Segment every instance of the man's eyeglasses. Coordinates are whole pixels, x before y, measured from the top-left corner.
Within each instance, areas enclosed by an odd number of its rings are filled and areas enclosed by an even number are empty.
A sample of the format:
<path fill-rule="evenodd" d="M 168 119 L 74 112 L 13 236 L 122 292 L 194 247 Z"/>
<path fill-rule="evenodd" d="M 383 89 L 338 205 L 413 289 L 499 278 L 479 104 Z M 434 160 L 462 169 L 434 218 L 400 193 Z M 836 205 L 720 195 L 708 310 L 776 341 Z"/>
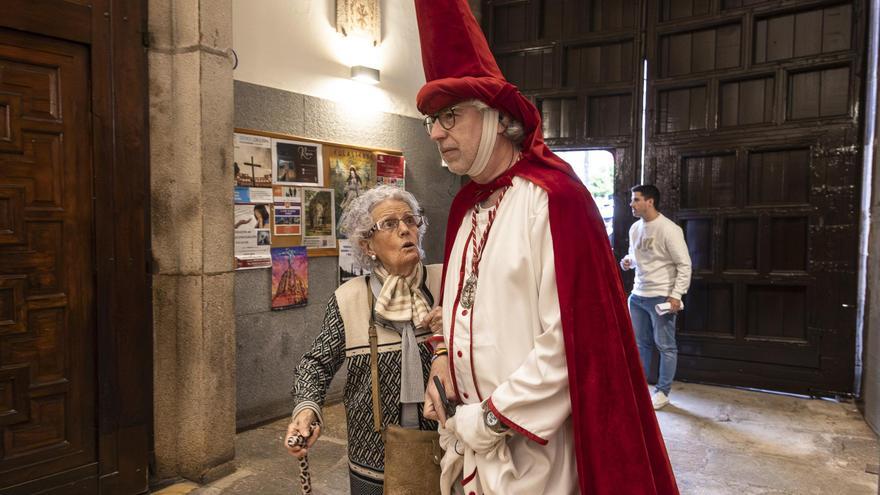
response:
<path fill-rule="evenodd" d="M 424 217 L 421 215 L 405 215 L 400 218 L 391 217 L 383 219 L 378 222 L 369 229 L 365 237 L 370 237 L 377 231 L 391 231 L 396 230 L 401 222 L 409 228 L 416 228 L 421 227 L 424 221 Z"/>
<path fill-rule="evenodd" d="M 458 114 L 457 111 L 457 107 L 454 106 L 447 109 L 445 109 L 435 114 L 426 116 L 424 120 L 424 125 L 427 132 L 430 136 L 435 123 L 439 123 L 442 128 L 447 131 L 453 128 L 455 124 L 455 119 Z"/>

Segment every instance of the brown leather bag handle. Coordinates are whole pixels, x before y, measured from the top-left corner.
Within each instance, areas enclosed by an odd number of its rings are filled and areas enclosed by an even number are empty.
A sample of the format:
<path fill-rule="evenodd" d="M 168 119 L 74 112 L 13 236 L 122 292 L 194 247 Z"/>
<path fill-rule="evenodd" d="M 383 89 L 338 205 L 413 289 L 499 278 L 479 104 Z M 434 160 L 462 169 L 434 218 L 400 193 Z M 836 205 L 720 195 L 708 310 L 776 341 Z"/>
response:
<path fill-rule="evenodd" d="M 369 319 L 370 366 L 371 370 L 372 398 L 374 422 L 374 431 L 381 433 L 382 429 L 382 419 L 378 372 L 378 338 L 375 324 L 374 309 L 374 299 L 370 282 L 370 277 L 368 274 L 365 278 L 367 288 L 368 306 L 370 314 Z"/>

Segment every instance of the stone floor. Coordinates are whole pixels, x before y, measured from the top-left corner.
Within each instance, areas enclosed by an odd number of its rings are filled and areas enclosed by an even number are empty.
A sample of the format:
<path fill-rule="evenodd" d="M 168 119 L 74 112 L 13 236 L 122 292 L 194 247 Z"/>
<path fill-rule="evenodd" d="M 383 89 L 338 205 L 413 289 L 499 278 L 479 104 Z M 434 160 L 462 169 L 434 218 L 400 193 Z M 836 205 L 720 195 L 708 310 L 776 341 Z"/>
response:
<path fill-rule="evenodd" d="M 877 489 L 878 439 L 867 426 L 853 404 L 821 400 L 811 400 L 772 394 L 676 382 L 670 405 L 657 412 L 682 494 L 708 495 L 717 494 L 817 494 L 876 495 Z M 236 440 L 238 471 L 209 485 L 189 491 L 190 495 L 298 494 L 298 466 L 280 447 L 288 420 L 282 420 L 241 433 Z M 327 429 L 310 456 L 315 494 L 335 495 L 348 493 L 344 413 L 338 404 L 325 410 Z"/>

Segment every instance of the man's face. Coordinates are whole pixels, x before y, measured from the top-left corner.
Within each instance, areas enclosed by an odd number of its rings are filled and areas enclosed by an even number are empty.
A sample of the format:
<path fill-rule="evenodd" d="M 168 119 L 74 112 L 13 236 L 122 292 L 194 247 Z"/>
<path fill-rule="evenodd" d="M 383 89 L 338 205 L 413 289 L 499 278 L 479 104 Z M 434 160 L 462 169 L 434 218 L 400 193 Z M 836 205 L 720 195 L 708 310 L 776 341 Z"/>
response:
<path fill-rule="evenodd" d="M 440 122 L 435 122 L 430 134 L 431 139 L 435 141 L 442 156 L 451 171 L 459 175 L 464 175 L 470 168 L 476 157 L 482 133 L 482 112 L 470 105 L 464 106 L 454 106 L 437 113 L 441 116 L 450 111 L 454 113 L 454 125 L 449 129 L 444 129 Z"/>
<path fill-rule="evenodd" d="M 631 196 L 631 200 L 630 204 L 633 216 L 640 218 L 644 217 L 645 214 L 649 207 L 653 206 L 653 199 L 645 199 L 641 192 L 633 192 Z"/>

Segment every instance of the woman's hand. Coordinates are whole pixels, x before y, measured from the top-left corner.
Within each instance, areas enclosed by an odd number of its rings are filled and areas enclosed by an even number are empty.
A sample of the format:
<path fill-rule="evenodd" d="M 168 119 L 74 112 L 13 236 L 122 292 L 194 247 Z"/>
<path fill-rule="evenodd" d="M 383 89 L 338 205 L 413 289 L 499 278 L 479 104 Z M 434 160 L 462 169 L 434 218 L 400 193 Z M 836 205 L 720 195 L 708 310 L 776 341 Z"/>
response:
<path fill-rule="evenodd" d="M 449 366 L 448 356 L 444 355 L 438 357 L 433 361 L 425 394 L 425 403 L 423 407 L 423 414 L 425 418 L 441 422 L 441 426 L 445 426 L 447 418 L 438 392 L 434 383 L 433 377 L 438 376 L 444 388 L 448 400 L 452 403 L 457 400 L 451 378 Z"/>
<path fill-rule="evenodd" d="M 443 329 L 442 318 L 442 307 L 438 306 L 430 311 L 422 321 L 419 326 L 423 328 L 428 329 L 435 335 L 442 334 Z"/>
<path fill-rule="evenodd" d="M 298 458 L 302 458 L 308 454 L 308 450 L 317 440 L 321 433 L 321 425 L 316 425 L 312 431 L 311 426 L 317 419 L 314 411 L 310 409 L 304 409 L 293 418 L 288 427 L 287 432 L 283 440 L 284 445 L 290 454 Z M 291 447 L 287 445 L 288 439 L 296 435 L 300 435 L 307 438 L 306 447 L 296 446 Z"/>

